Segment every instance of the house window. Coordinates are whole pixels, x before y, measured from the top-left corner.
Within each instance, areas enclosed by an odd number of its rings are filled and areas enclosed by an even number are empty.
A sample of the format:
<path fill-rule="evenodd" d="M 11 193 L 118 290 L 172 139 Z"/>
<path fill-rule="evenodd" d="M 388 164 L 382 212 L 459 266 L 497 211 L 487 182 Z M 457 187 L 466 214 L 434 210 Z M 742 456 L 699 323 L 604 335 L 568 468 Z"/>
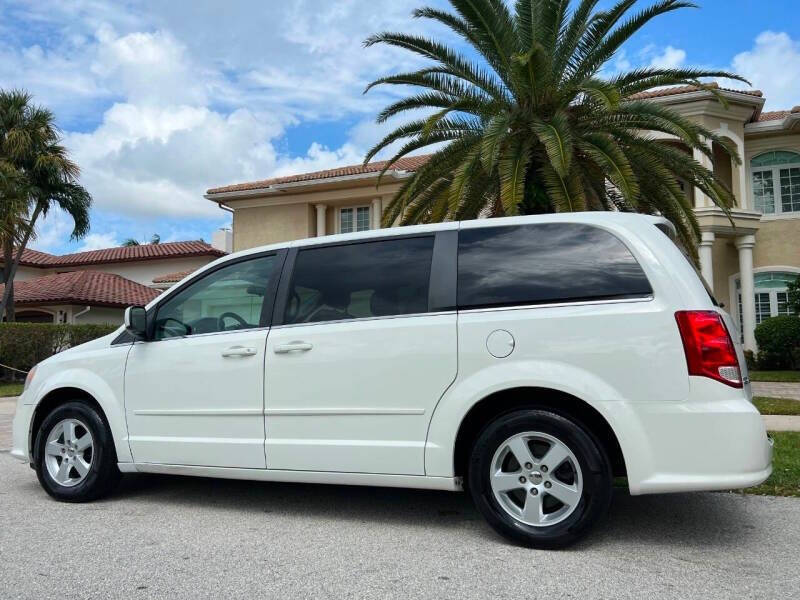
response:
<path fill-rule="evenodd" d="M 794 314 L 788 303 L 788 294 L 787 290 L 788 284 L 792 282 L 799 276 L 795 273 L 779 272 L 763 272 L 754 274 L 755 299 L 755 311 L 756 325 L 771 317 L 782 315 Z M 736 284 L 738 303 L 739 324 L 742 322 L 741 284 L 738 278 Z"/>
<path fill-rule="evenodd" d="M 800 213 L 800 154 L 786 151 L 772 151 L 754 157 L 751 162 L 753 196 L 755 208 L 764 214 L 775 214 Z"/>
<path fill-rule="evenodd" d="M 350 233 L 360 231 L 365 231 L 370 229 L 370 206 L 363 206 L 361 207 L 351 207 L 339 209 L 339 233 Z"/>

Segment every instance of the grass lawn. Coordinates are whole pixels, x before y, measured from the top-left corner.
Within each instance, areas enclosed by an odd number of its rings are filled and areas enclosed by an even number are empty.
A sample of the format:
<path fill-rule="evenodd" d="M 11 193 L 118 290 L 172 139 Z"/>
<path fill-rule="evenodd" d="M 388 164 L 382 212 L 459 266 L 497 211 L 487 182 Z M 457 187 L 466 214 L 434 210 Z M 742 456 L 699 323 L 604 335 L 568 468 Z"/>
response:
<path fill-rule="evenodd" d="M 796 400 L 779 398 L 759 397 L 754 397 L 753 402 L 762 415 L 800 415 L 800 401 Z"/>
<path fill-rule="evenodd" d="M 774 440 L 773 473 L 767 481 L 759 486 L 743 490 L 746 494 L 787 496 L 800 497 L 800 432 L 772 432 L 771 435 Z"/>
<path fill-rule="evenodd" d="M 800 371 L 750 371 L 749 376 L 751 381 L 762 382 L 800 382 Z"/>
<path fill-rule="evenodd" d="M 0 383 L 0 397 L 15 396 L 21 395 L 23 390 L 23 383 Z"/>

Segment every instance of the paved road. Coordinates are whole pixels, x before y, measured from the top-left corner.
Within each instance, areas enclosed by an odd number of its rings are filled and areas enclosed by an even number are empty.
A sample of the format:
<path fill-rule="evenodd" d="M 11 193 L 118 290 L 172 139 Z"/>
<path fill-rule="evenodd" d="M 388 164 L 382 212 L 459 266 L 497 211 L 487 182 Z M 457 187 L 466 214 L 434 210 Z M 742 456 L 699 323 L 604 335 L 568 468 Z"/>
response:
<path fill-rule="evenodd" d="M 764 415 L 763 417 L 766 427 L 770 431 L 789 431 L 796 432 L 800 431 L 800 416 L 792 415 Z"/>
<path fill-rule="evenodd" d="M 784 398 L 796 400 L 800 400 L 800 383 L 768 382 L 752 382 L 753 395 L 758 396 Z"/>
<path fill-rule="evenodd" d="M 610 517 L 593 537 L 568 551 L 546 552 L 515 547 L 496 537 L 478 516 L 465 495 L 425 491 L 256 483 L 158 476 L 128 476 L 112 499 L 85 505 L 60 504 L 50 500 L 38 486 L 33 471 L 2 453 L 0 457 L 0 592 L 3 598 L 315 598 L 649 598 L 791 598 L 800 591 L 797 552 L 800 547 L 800 500 L 720 494 L 632 497 L 618 493 Z"/>
<path fill-rule="evenodd" d="M 0 451 L 9 450 L 12 444 L 12 421 L 16 408 L 17 397 L 0 397 Z"/>

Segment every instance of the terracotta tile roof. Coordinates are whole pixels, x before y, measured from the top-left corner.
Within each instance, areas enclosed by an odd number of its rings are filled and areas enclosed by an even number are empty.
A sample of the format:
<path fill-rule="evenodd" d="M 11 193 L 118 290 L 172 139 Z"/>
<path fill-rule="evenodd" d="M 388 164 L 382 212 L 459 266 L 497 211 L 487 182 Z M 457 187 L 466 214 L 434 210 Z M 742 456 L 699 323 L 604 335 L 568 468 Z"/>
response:
<path fill-rule="evenodd" d="M 763 112 L 759 115 L 758 122 L 764 121 L 781 120 L 793 114 L 800 114 L 800 105 L 794 107 L 790 110 L 786 110 L 772 111 Z"/>
<path fill-rule="evenodd" d="M 51 261 L 56 258 L 54 255 L 26 248 L 23 253 L 20 264 L 27 266 L 46 266 Z M 0 257 L 0 263 L 4 262 L 3 261 L 2 257 Z"/>
<path fill-rule="evenodd" d="M 670 87 L 634 94 L 629 98 L 638 100 L 677 95 L 699 91 L 704 89 L 696 86 L 689 85 L 685 86 Z M 708 86 L 722 91 L 738 93 L 762 98 L 763 94 L 760 90 L 740 90 L 729 88 L 721 88 L 717 83 L 712 83 Z"/>
<path fill-rule="evenodd" d="M 308 181 L 372 173 L 379 173 L 388 161 L 379 161 L 366 164 L 351 165 L 328 170 L 292 175 L 208 189 L 207 194 L 215 194 L 229 192 L 244 191 L 265 188 L 271 185 Z M 393 170 L 414 171 L 426 162 L 430 155 L 419 155 L 402 158 L 392 165 Z"/>
<path fill-rule="evenodd" d="M 47 266 L 72 266 L 136 261 L 167 258 L 208 255 L 218 257 L 226 254 L 221 251 L 202 241 L 185 241 L 183 242 L 172 242 L 125 247 L 116 247 L 57 256 Z"/>
<path fill-rule="evenodd" d="M 97 271 L 75 271 L 55 274 L 28 280 L 15 282 L 14 287 L 15 305 L 54 304 L 58 303 L 120 307 L 126 307 L 132 305 L 143 305 L 159 295 L 160 291 L 127 279 L 118 275 Z M 0 285 L 0 291 L 5 286 Z"/>
<path fill-rule="evenodd" d="M 53 255 L 33 250 L 27 249 L 23 252 L 21 264 L 31 266 L 47 268 L 83 266 L 87 265 L 126 262 L 130 262 L 168 258 L 175 258 L 197 256 L 223 256 L 227 254 L 202 241 L 183 241 L 125 247 L 116 247 L 75 253 L 63 255 Z"/>
<path fill-rule="evenodd" d="M 186 270 L 173 273 L 167 274 L 153 278 L 153 283 L 175 283 L 181 280 L 193 272 L 193 270 Z"/>

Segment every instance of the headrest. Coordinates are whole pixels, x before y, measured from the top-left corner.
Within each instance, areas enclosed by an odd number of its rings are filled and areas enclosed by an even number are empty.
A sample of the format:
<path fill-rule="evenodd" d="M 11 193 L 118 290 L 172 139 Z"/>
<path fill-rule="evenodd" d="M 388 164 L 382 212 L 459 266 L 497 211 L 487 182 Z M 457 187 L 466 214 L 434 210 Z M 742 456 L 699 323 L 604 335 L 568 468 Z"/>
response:
<path fill-rule="evenodd" d="M 372 316 L 385 316 L 397 313 L 397 303 L 394 298 L 390 297 L 384 290 L 375 290 L 370 299 L 370 305 Z"/>

